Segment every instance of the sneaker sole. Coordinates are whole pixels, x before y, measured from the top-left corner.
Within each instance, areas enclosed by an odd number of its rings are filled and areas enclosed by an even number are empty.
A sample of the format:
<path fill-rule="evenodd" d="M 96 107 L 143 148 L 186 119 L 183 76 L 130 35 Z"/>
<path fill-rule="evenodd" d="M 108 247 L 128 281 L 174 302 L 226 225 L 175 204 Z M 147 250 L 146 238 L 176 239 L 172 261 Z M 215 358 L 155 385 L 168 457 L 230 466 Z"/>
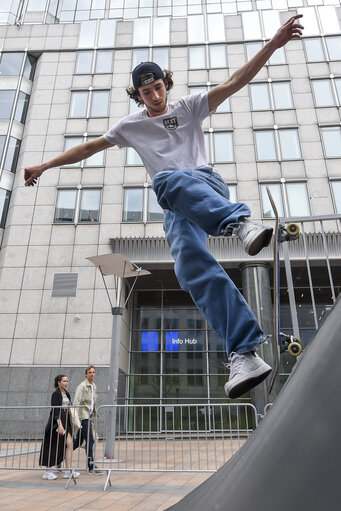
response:
<path fill-rule="evenodd" d="M 272 238 L 273 233 L 273 229 L 271 228 L 266 228 L 263 232 L 257 235 L 256 237 L 250 244 L 247 248 L 247 253 L 251 256 L 257 255 L 261 250 L 269 245 Z"/>
<path fill-rule="evenodd" d="M 233 399 L 238 398 L 265 380 L 267 376 L 271 373 L 272 369 L 269 365 L 269 369 L 266 370 L 259 373 L 257 371 L 251 376 L 247 379 L 240 382 L 232 386 L 232 388 L 228 389 L 228 382 L 224 385 L 224 390 L 228 398 Z"/>

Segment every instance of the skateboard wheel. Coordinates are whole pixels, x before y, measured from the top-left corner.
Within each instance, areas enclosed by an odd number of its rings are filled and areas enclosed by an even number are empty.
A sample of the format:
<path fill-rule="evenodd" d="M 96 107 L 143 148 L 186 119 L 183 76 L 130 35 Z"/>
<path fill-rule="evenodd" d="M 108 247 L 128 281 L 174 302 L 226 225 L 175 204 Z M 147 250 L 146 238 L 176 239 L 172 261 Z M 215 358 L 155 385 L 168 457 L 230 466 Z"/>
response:
<path fill-rule="evenodd" d="M 295 223 L 289 223 L 286 229 L 292 239 L 297 239 L 299 235 L 300 229 L 299 225 Z"/>
<path fill-rule="evenodd" d="M 302 351 L 302 347 L 300 343 L 295 341 L 293 342 L 291 342 L 288 347 L 288 351 L 292 356 L 296 356 L 300 355 Z"/>

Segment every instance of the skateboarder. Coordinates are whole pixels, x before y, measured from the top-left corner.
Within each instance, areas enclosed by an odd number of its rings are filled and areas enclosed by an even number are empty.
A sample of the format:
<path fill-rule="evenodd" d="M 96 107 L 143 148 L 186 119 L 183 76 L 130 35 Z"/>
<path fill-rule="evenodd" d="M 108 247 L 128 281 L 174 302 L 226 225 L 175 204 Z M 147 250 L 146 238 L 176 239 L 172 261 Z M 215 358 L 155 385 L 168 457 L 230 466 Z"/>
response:
<path fill-rule="evenodd" d="M 214 87 L 208 92 L 185 97 L 172 104 L 168 104 L 167 93 L 172 85 L 172 73 L 162 71 L 158 65 L 152 62 L 141 63 L 132 72 L 133 87 L 126 90 L 137 103 L 145 105 L 143 110 L 124 117 L 103 136 L 72 148 L 48 162 L 25 168 L 25 185 L 34 185 L 41 174 L 47 169 L 83 160 L 98 152 L 113 146 L 134 148 L 140 156 L 153 181 L 152 185 L 160 205 L 165 211 L 164 225 L 165 235 L 175 261 L 175 272 L 182 288 L 188 292 L 211 326 L 226 343 L 226 350 L 230 360 L 230 377 L 224 388 L 228 398 L 237 398 L 265 379 L 272 369 L 256 354 L 256 349 L 266 338 L 249 306 L 223 269 L 206 248 L 207 235 L 218 236 L 238 236 L 248 255 L 255 255 L 271 241 L 272 229 L 248 220 L 251 212 L 245 203 L 230 203 L 228 187 L 215 169 L 207 164 L 203 134 L 201 124 L 224 100 L 243 87 L 254 77 L 275 51 L 292 39 L 301 37 L 303 27 L 296 20 L 302 16 L 297 14 L 288 20 L 256 55 L 222 83 Z"/>

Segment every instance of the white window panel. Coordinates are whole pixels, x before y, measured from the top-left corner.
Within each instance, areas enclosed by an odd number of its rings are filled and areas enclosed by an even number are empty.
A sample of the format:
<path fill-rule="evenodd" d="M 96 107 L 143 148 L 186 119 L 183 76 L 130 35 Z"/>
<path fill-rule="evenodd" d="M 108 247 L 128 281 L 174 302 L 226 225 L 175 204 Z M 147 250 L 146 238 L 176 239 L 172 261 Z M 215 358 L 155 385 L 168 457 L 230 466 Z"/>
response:
<path fill-rule="evenodd" d="M 97 189 L 81 189 L 81 201 L 79 213 L 79 222 L 99 222 L 100 204 L 101 190 Z"/>
<path fill-rule="evenodd" d="M 11 116 L 11 114 L 14 102 L 15 96 L 15 90 L 0 90 L 0 119 L 9 119 Z"/>
<path fill-rule="evenodd" d="M 263 47 L 263 43 L 259 41 L 258 42 L 254 42 L 246 43 L 246 47 L 247 59 L 248 61 L 252 59 L 262 48 Z"/>
<path fill-rule="evenodd" d="M 325 56 L 323 47 L 322 40 L 321 38 L 306 38 L 308 39 L 303 39 L 304 44 L 308 62 L 318 62 L 323 61 L 325 60 Z"/>
<path fill-rule="evenodd" d="M 169 49 L 168 47 L 166 48 L 153 48 L 153 56 L 152 60 L 156 63 L 164 70 L 164 69 L 168 70 L 169 68 Z"/>
<path fill-rule="evenodd" d="M 258 12 L 253 11 L 251 12 L 242 12 L 242 23 L 244 34 L 245 40 L 260 39 L 262 38 L 262 33 L 260 21 Z"/>
<path fill-rule="evenodd" d="M 103 166 L 104 164 L 104 151 L 99 151 L 101 152 L 96 153 L 90 157 L 85 160 L 84 161 L 84 165 L 88 167 L 93 166 Z M 86 141 L 90 141 L 95 139 L 99 137 L 93 136 L 89 136 Z"/>
<path fill-rule="evenodd" d="M 332 187 L 334 198 L 336 208 L 336 212 L 339 214 L 341 214 L 341 181 L 334 181 L 330 184 L 332 184 Z"/>
<path fill-rule="evenodd" d="M 92 48 L 95 46 L 95 42 L 97 26 L 97 22 L 96 20 L 92 20 L 90 21 L 82 21 L 81 24 L 78 47 L 81 48 Z"/>
<path fill-rule="evenodd" d="M 230 162 L 234 161 L 233 146 L 232 133 L 222 133 L 217 132 L 213 133 L 214 151 L 214 159 L 215 163 Z"/>
<path fill-rule="evenodd" d="M 127 165 L 143 165 L 143 163 L 140 157 L 136 151 L 133 148 L 129 147 L 127 148 L 126 157 L 126 161 Z"/>
<path fill-rule="evenodd" d="M 170 18 L 164 17 L 154 17 L 153 20 L 153 45 L 165 45 L 169 46 L 170 42 Z"/>
<path fill-rule="evenodd" d="M 286 62 L 286 56 L 284 47 L 280 47 L 282 48 L 278 48 L 272 55 L 269 60 L 269 64 L 274 65 L 278 65 L 285 64 Z"/>
<path fill-rule="evenodd" d="M 201 15 L 192 15 L 187 17 L 188 35 L 188 44 L 202 43 L 206 42 L 205 41 L 205 36 L 204 17 Z"/>
<path fill-rule="evenodd" d="M 267 110 L 271 109 L 268 84 L 266 83 L 257 83 L 255 84 L 250 84 L 250 88 L 252 105 L 253 110 Z"/>
<path fill-rule="evenodd" d="M 150 18 L 134 18 L 133 41 L 133 46 L 149 46 L 150 42 Z"/>
<path fill-rule="evenodd" d="M 336 126 L 337 127 L 327 127 L 321 128 L 322 138 L 323 140 L 326 157 L 336 157 L 341 158 L 341 128 Z"/>
<path fill-rule="evenodd" d="M 10 196 L 10 192 L 1 188 L 0 189 L 0 228 L 3 229 L 5 228 L 5 225 L 7 214 L 9 203 Z"/>
<path fill-rule="evenodd" d="M 338 97 L 338 102 L 340 106 L 341 104 L 341 78 L 339 78 L 334 80 L 335 85 Z"/>
<path fill-rule="evenodd" d="M 309 201 L 306 184 L 304 183 L 286 183 L 286 191 L 289 210 L 289 216 L 310 216 L 310 208 Z"/>
<path fill-rule="evenodd" d="M 312 83 L 316 105 L 316 106 L 320 107 L 331 106 L 335 105 L 335 101 L 333 93 L 332 88 L 331 80 L 327 79 L 321 80 L 312 80 Z"/>
<path fill-rule="evenodd" d="M 262 131 L 255 131 L 256 140 L 257 158 L 262 161 L 272 160 L 276 160 L 277 158 L 275 142 L 274 133 L 272 130 L 266 130 Z"/>
<path fill-rule="evenodd" d="M 227 62 L 226 45 L 224 44 L 222 45 L 211 45 L 209 46 L 209 50 L 210 68 L 226 68 L 227 66 Z"/>
<path fill-rule="evenodd" d="M 341 60 L 341 36 L 330 37 L 330 36 L 325 38 L 326 43 L 328 50 L 330 60 Z"/>
<path fill-rule="evenodd" d="M 76 189 L 69 189 L 65 190 L 58 190 L 58 194 L 57 199 L 55 211 L 54 220 L 55 223 L 73 223 L 75 218 L 75 210 L 77 191 Z"/>
<path fill-rule="evenodd" d="M 305 8 L 300 8 L 297 10 L 299 14 L 303 14 L 304 33 L 305 36 L 310 36 L 319 35 L 320 31 L 314 7 L 307 7 Z"/>
<path fill-rule="evenodd" d="M 133 60 L 132 65 L 133 69 L 142 62 L 145 62 L 149 60 L 149 52 L 148 48 L 140 48 L 138 49 L 134 49 L 133 52 Z"/>
<path fill-rule="evenodd" d="M 66 151 L 82 143 L 83 143 L 83 137 L 67 137 L 69 138 L 65 138 L 65 142 L 64 151 Z M 69 166 L 76 167 L 81 165 L 80 161 L 75 163 L 66 165 Z"/>
<path fill-rule="evenodd" d="M 207 14 L 208 30 L 208 41 L 211 42 L 225 41 L 225 35 L 224 14 Z"/>
<path fill-rule="evenodd" d="M 160 206 L 157 201 L 156 195 L 153 189 L 149 188 L 148 189 L 148 196 L 147 217 L 147 221 L 163 221 L 164 215 L 162 208 Z"/>
<path fill-rule="evenodd" d="M 206 53 L 205 46 L 192 46 L 190 47 L 189 48 L 189 68 L 192 69 L 204 69 L 207 67 L 206 62 Z"/>
<path fill-rule="evenodd" d="M 301 152 L 299 140 L 298 133 L 296 129 L 281 129 L 278 130 L 280 146 L 281 150 L 281 156 L 283 160 L 299 159 L 302 157 Z"/>
<path fill-rule="evenodd" d="M 70 108 L 69 115 L 71 117 L 86 117 L 87 113 L 87 108 L 89 92 L 87 91 L 73 91 L 71 94 Z"/>
<path fill-rule="evenodd" d="M 229 192 L 230 195 L 229 200 L 234 203 L 238 202 L 237 195 L 237 185 L 232 185 L 228 184 Z"/>
<path fill-rule="evenodd" d="M 291 92 L 290 83 L 288 82 L 272 82 L 271 86 L 272 86 L 274 101 L 274 105 L 275 109 L 289 109 L 293 108 L 293 101 Z"/>
<path fill-rule="evenodd" d="M 116 20 L 110 19 L 105 19 L 100 21 L 99 33 L 98 40 L 98 47 L 114 47 L 115 45 L 116 24 Z"/>
<path fill-rule="evenodd" d="M 141 222 L 143 219 L 143 200 L 144 192 L 143 188 L 126 188 L 124 191 L 123 222 Z"/>
<path fill-rule="evenodd" d="M 75 70 L 75 74 L 90 74 L 92 71 L 92 63 L 94 52 L 92 51 L 79 51 L 78 50 L 77 55 Z"/>
<path fill-rule="evenodd" d="M 96 60 L 95 73 L 112 73 L 113 61 L 113 51 L 111 50 L 99 50 L 96 54 Z"/>
<path fill-rule="evenodd" d="M 93 91 L 92 93 L 92 97 L 90 115 L 92 117 L 104 117 L 108 115 L 109 99 L 109 92 L 107 91 Z"/>
<path fill-rule="evenodd" d="M 319 14 L 322 27 L 323 34 L 331 34 L 340 33 L 340 27 L 336 10 L 334 6 L 328 6 L 319 6 L 318 9 Z"/>
<path fill-rule="evenodd" d="M 276 10 L 262 10 L 261 14 L 263 18 L 264 34 L 265 38 L 270 39 L 271 39 L 281 25 L 279 17 L 279 12 Z"/>

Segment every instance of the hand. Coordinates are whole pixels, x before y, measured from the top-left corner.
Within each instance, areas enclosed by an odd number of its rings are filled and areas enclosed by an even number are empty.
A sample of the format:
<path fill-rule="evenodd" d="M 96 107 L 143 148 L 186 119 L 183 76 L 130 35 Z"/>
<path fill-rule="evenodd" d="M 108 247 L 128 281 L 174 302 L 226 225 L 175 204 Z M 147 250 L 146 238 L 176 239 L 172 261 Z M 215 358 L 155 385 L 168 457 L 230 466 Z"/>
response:
<path fill-rule="evenodd" d="M 279 29 L 273 38 L 273 40 L 276 44 L 277 48 L 284 46 L 289 40 L 294 39 L 299 39 L 302 35 L 304 27 L 300 24 L 294 22 L 303 16 L 301 13 L 292 17 L 283 25 Z"/>
<path fill-rule="evenodd" d="M 58 428 L 58 432 L 60 435 L 64 435 L 65 434 L 65 430 L 63 426 L 61 425 L 59 425 Z"/>
<path fill-rule="evenodd" d="M 37 182 L 38 177 L 43 173 L 45 169 L 43 164 L 33 166 L 24 168 L 24 172 L 25 186 L 34 186 Z"/>

